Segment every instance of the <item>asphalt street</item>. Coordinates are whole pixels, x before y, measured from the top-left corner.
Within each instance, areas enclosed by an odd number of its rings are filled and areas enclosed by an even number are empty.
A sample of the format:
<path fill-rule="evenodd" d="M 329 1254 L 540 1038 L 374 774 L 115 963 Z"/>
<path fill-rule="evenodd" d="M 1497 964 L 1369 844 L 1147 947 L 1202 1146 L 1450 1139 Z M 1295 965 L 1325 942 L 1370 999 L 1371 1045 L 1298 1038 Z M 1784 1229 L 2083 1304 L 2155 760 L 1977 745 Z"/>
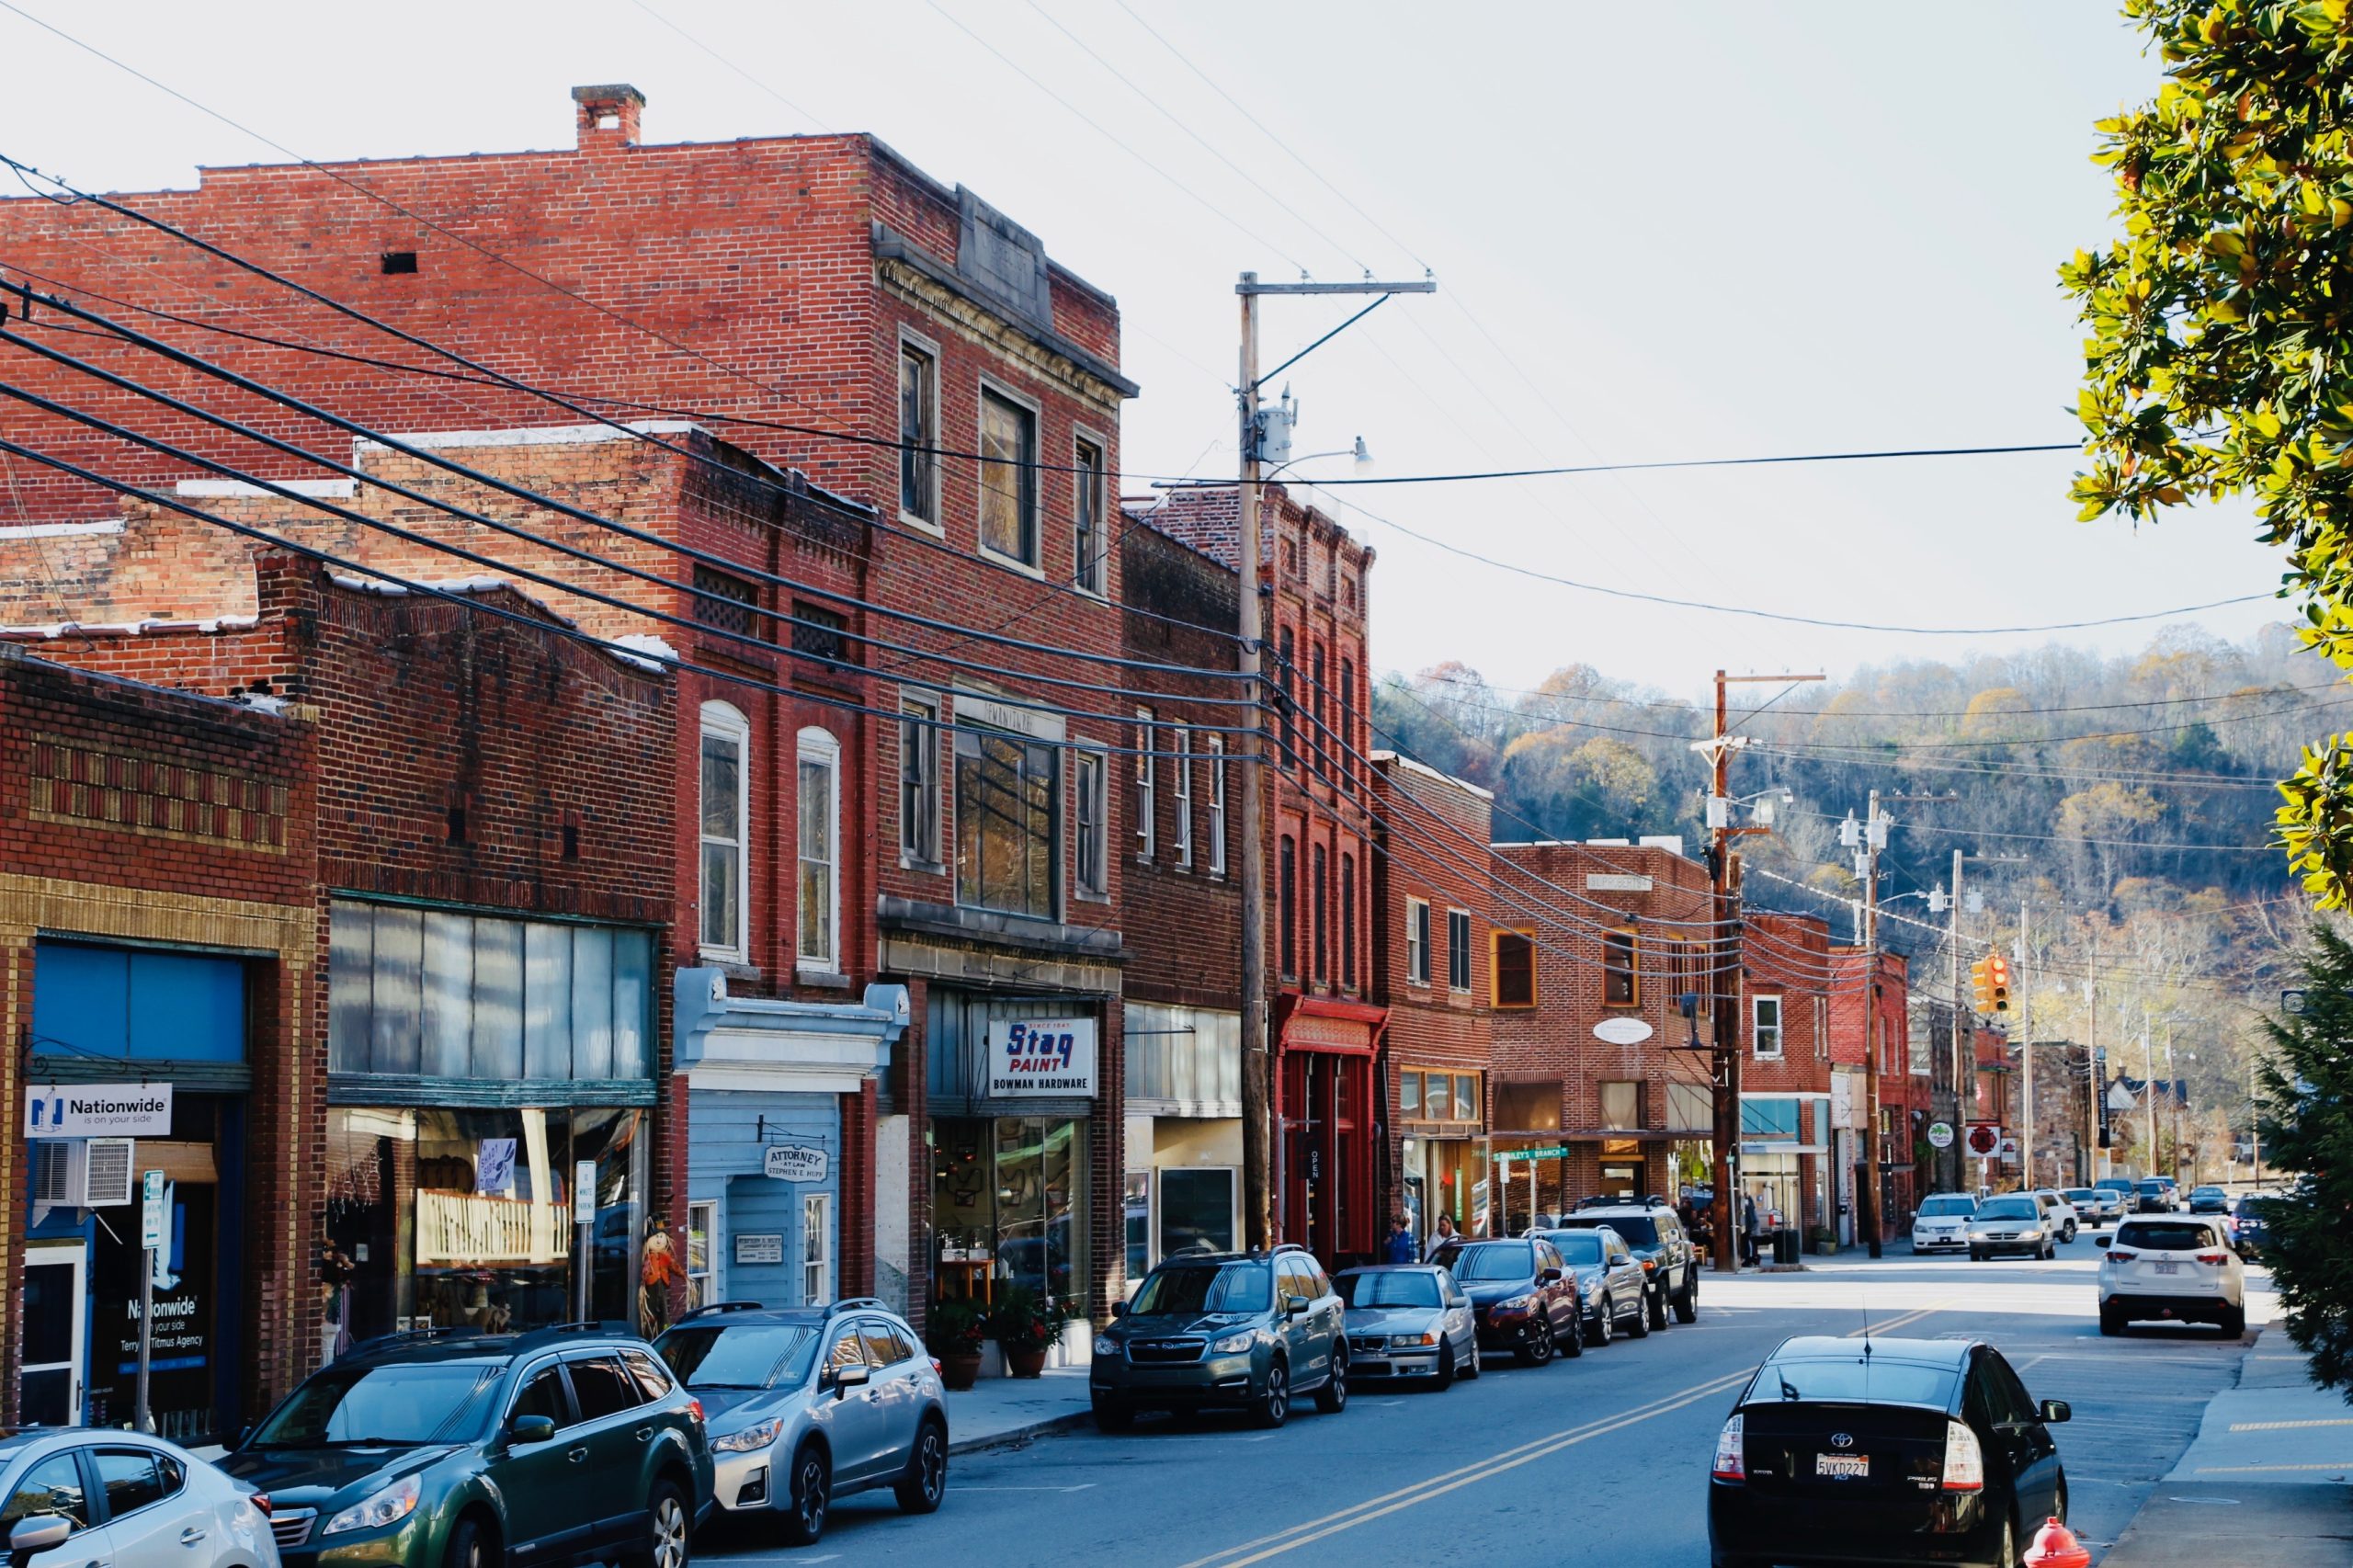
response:
<path fill-rule="evenodd" d="M 1232 1419 L 1147 1420 L 1118 1438 L 1082 1429 L 957 1459 L 943 1509 L 928 1519 L 899 1517 L 887 1493 L 842 1500 L 819 1546 L 787 1551 L 774 1534 L 723 1526 L 698 1543 L 698 1559 L 763 1568 L 821 1562 L 1074 1563 L 1107 1560 L 1165 1568 L 1575 1561 L 1705 1567 L 1707 1466 L 1717 1429 L 1746 1373 L 1785 1335 L 1827 1334 L 1985 1337 L 2009 1356 L 2033 1395 L 2070 1401 L 2075 1419 L 2056 1431 L 2071 1489 L 2073 1522 L 2098 1558 L 2193 1437 L 2207 1399 L 2234 1381 L 2246 1341 L 2222 1342 L 2210 1327 L 2139 1331 L 2122 1341 L 2100 1338 L 2093 1312 L 2096 1255 L 2086 1238 L 2049 1263 L 1915 1259 L 1900 1247 L 1881 1260 L 1818 1259 L 1806 1273 L 1705 1279 L 1699 1321 L 1532 1370 L 1506 1363 L 1442 1393 L 1361 1385 L 1345 1414 L 1324 1417 L 1303 1398 L 1283 1430 L 1261 1434 Z M 2271 1316 L 2266 1280 L 2249 1272 L 2249 1336 Z"/>

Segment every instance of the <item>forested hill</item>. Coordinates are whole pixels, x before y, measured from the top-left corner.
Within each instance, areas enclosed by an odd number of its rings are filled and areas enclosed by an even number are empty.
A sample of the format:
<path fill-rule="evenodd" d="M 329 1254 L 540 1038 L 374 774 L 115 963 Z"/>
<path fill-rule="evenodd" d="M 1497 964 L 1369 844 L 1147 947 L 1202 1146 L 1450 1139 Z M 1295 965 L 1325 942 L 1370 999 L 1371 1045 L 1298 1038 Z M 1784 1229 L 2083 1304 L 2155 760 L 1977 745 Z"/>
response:
<path fill-rule="evenodd" d="M 1749 863 L 1845 897 L 1856 891 L 1848 855 L 1837 846 L 1836 823 L 1879 789 L 1900 824 L 1884 862 L 1887 896 L 1943 881 L 1953 848 L 2024 858 L 1969 871 L 1991 894 L 2031 887 L 2078 913 L 2126 919 L 2139 909 L 2267 900 L 2292 890 L 2279 854 L 2264 846 L 2278 798 L 2270 783 L 2293 769 L 2308 739 L 2353 725 L 2353 691 L 2282 626 L 2236 644 L 2180 629 L 2160 633 L 2142 654 L 2116 659 L 2063 646 L 1957 664 L 1917 662 L 1862 670 L 1842 682 L 1733 687 L 1732 729 L 1752 740 L 1732 765 L 1735 796 L 1787 787 L 1773 837 L 1748 839 Z M 1561 668 L 1532 690 L 1497 689 L 1467 666 L 1449 663 L 1410 677 L 1392 674 L 1374 695 L 1378 742 L 1497 791 L 1497 837 L 1618 837 L 1678 833 L 1697 849 L 1707 772 L 1689 743 L 1709 734 L 1712 714 L 1697 700 L 1668 697 L 1584 665 Z M 1770 902 L 1835 915 L 1836 906 L 1798 895 Z"/>

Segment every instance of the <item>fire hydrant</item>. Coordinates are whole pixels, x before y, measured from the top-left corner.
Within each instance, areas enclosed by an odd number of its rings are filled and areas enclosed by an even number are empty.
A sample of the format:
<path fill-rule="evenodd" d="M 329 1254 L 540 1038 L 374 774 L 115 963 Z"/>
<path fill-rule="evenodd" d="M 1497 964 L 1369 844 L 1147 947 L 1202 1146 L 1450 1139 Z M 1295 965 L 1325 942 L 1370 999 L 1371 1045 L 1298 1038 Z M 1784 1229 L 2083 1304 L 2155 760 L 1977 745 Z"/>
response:
<path fill-rule="evenodd" d="M 2038 1533 L 2024 1559 L 2025 1568 L 2089 1568 L 2091 1558 L 2088 1551 L 2057 1517 L 2052 1517 Z"/>

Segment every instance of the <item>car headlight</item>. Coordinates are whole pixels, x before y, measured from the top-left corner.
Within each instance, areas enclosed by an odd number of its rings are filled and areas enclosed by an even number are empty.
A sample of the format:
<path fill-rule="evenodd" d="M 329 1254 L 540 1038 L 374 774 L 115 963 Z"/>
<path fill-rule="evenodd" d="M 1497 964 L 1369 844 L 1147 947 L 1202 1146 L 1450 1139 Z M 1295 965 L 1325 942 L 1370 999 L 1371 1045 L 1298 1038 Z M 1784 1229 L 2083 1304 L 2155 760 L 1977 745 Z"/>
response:
<path fill-rule="evenodd" d="M 775 1441 L 781 1432 L 784 1423 L 780 1418 L 755 1424 L 734 1432 L 710 1438 L 712 1451 L 732 1453 L 754 1451 L 767 1447 Z"/>
<path fill-rule="evenodd" d="M 1414 1348 L 1427 1347 L 1438 1344 L 1436 1334 L 1426 1332 L 1418 1335 L 1399 1335 L 1391 1336 L 1388 1343 L 1392 1348 Z"/>
<path fill-rule="evenodd" d="M 1245 1329 L 1218 1337 L 1211 1345 L 1211 1353 L 1222 1355 L 1240 1353 L 1250 1349 L 1256 1337 L 1256 1331 L 1253 1329 Z"/>
<path fill-rule="evenodd" d="M 1535 1299 L 1533 1295 L 1522 1295 L 1498 1302 L 1493 1311 L 1506 1312 L 1529 1311 L 1534 1306 Z"/>
<path fill-rule="evenodd" d="M 359 1529 L 380 1528 L 392 1524 L 413 1513 L 420 1498 L 420 1484 L 415 1475 L 410 1474 L 384 1487 L 365 1499 L 335 1514 L 323 1528 L 322 1534 L 341 1533 Z"/>
<path fill-rule="evenodd" d="M 1107 1335 L 1098 1335 L 1094 1340 L 1093 1354 L 1098 1357 L 1115 1357 L 1120 1354 L 1120 1346 L 1117 1340 Z"/>

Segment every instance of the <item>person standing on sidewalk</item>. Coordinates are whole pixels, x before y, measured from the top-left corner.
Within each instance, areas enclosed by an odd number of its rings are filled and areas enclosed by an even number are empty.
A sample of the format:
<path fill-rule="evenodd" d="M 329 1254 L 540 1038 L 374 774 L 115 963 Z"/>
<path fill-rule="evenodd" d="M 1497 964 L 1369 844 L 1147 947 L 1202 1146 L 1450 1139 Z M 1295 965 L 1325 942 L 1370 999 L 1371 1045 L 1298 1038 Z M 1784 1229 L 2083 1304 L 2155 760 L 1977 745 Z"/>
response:
<path fill-rule="evenodd" d="M 1450 1215 L 1441 1212 L 1425 1252 L 1425 1261 L 1435 1257 L 1442 1248 L 1459 1239 Z"/>
<path fill-rule="evenodd" d="M 1757 1265 L 1759 1251 L 1759 1213 L 1753 1195 L 1742 1194 L 1741 1223 L 1742 1250 L 1745 1263 L 1753 1267 Z"/>
<path fill-rule="evenodd" d="M 1391 1231 L 1384 1244 L 1382 1262 L 1392 1265 L 1419 1262 L 1419 1250 L 1405 1217 L 1401 1215 L 1393 1218 Z"/>

